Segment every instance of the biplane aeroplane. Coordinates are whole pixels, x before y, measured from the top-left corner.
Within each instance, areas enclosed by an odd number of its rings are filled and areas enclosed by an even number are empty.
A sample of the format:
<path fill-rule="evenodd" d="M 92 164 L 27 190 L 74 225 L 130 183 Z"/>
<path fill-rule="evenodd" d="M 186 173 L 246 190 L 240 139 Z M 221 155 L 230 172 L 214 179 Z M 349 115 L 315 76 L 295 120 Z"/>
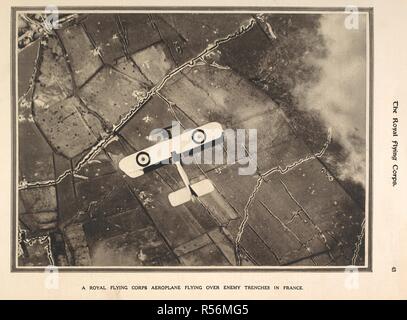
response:
<path fill-rule="evenodd" d="M 210 180 L 206 179 L 193 184 L 191 184 L 188 176 L 182 166 L 180 155 L 188 153 L 195 149 L 200 148 L 222 137 L 223 131 L 222 125 L 216 122 L 211 122 L 192 130 L 184 132 L 169 139 L 161 141 L 154 145 L 126 157 L 119 162 L 119 168 L 131 178 L 135 178 L 144 174 L 148 168 L 152 168 L 166 160 L 171 160 L 171 163 L 175 165 L 181 177 L 185 187 L 169 194 L 168 197 L 170 204 L 175 207 L 194 199 L 196 197 L 200 197 L 212 192 L 214 188 Z"/>

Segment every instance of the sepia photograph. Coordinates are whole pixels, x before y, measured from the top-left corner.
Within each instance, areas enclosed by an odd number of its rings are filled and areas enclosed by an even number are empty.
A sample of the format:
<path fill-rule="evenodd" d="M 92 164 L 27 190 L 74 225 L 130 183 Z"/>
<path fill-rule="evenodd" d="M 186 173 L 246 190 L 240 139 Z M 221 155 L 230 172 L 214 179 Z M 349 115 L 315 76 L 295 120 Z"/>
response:
<path fill-rule="evenodd" d="M 352 7 L 272 9 L 161 8 L 144 10 L 126 8 L 68 8 L 50 6 L 40 10 L 21 7 L 12 10 L 12 35 L 13 135 L 13 189 L 11 271 L 43 271 L 51 266 L 61 271 L 167 271 L 344 271 L 354 268 L 371 272 L 372 157 L 373 9 Z"/>

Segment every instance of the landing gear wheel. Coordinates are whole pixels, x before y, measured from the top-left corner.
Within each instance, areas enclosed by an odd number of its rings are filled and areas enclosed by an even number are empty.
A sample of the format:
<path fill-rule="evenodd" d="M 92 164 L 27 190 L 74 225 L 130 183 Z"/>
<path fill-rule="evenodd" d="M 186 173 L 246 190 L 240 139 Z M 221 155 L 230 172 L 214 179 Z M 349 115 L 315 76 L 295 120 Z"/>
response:
<path fill-rule="evenodd" d="M 200 144 L 204 143 L 206 139 L 206 135 L 204 131 L 200 129 L 196 129 L 192 134 L 192 139 L 195 143 Z"/>
<path fill-rule="evenodd" d="M 150 157 L 148 153 L 146 152 L 139 152 L 136 157 L 136 161 L 139 166 L 144 167 L 148 166 L 150 162 Z"/>

